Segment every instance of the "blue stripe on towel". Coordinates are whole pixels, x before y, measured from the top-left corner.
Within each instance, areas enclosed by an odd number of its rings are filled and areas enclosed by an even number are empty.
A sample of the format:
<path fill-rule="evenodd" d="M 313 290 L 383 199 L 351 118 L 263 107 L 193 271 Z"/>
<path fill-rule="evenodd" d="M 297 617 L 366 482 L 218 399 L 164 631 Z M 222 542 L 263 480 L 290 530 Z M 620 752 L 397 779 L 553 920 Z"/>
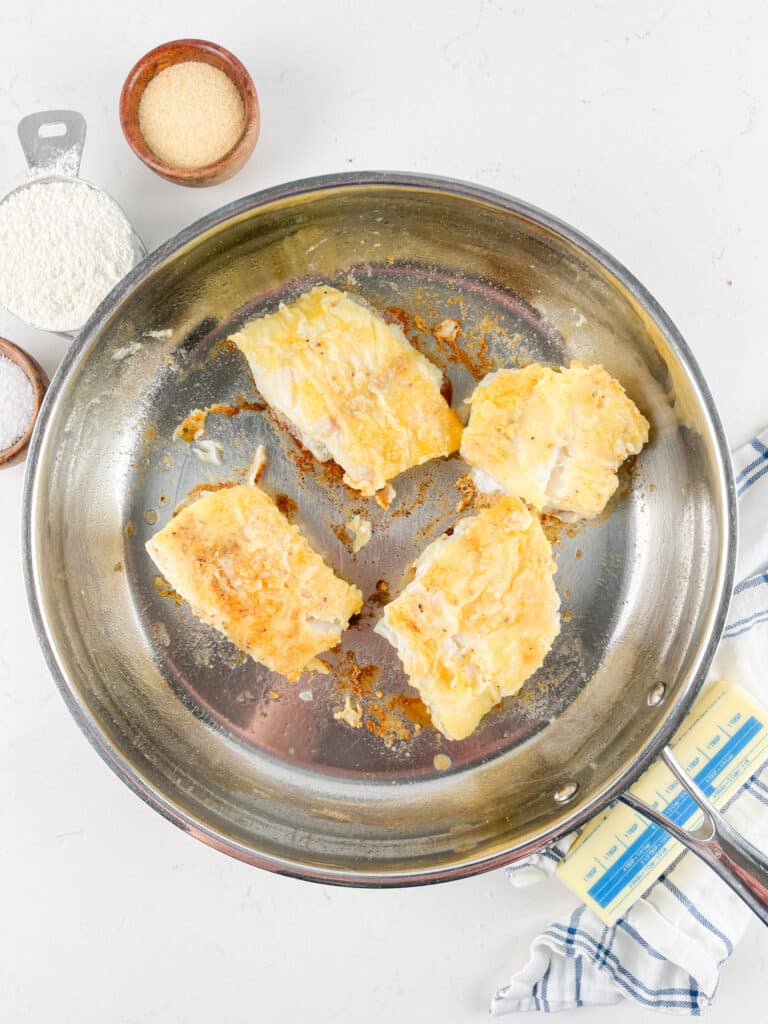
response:
<path fill-rule="evenodd" d="M 736 624 L 728 629 L 724 635 L 728 640 L 750 631 L 755 626 L 763 622 L 768 621 L 768 607 L 742 621 L 745 623 L 740 628 L 736 629 Z"/>
<path fill-rule="evenodd" d="M 758 453 L 759 457 L 743 469 L 737 476 L 735 481 L 738 485 L 746 477 L 762 464 L 768 457 L 768 448 L 756 438 L 751 441 L 753 449 Z"/>
<path fill-rule="evenodd" d="M 762 585 L 768 585 L 768 572 L 763 573 L 743 581 L 734 588 L 734 594 L 739 594 Z"/>

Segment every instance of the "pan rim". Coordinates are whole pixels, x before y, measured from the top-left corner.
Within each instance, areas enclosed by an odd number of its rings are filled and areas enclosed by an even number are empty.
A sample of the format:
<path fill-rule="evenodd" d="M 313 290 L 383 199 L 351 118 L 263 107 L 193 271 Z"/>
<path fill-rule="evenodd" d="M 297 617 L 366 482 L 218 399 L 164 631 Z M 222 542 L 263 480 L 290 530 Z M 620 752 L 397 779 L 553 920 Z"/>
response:
<path fill-rule="evenodd" d="M 187 226 L 140 261 L 98 306 L 66 353 L 51 382 L 31 441 L 24 484 L 22 514 L 22 558 L 25 589 L 35 632 L 49 670 L 75 721 L 99 755 L 126 785 L 166 819 L 194 837 L 235 858 L 273 872 L 311 881 L 371 888 L 381 888 L 427 884 L 470 876 L 518 861 L 585 823 L 630 785 L 649 766 L 672 735 L 701 688 L 718 645 L 725 624 L 735 571 L 737 530 L 736 497 L 732 466 L 724 429 L 710 391 L 693 354 L 674 323 L 646 288 L 617 260 L 587 236 L 552 214 L 500 191 L 446 177 L 405 172 L 371 171 L 322 175 L 284 183 L 232 201 Z M 575 805 L 570 813 L 556 815 L 553 807 L 553 823 L 531 841 L 480 855 L 458 852 L 433 867 L 406 869 L 340 869 L 260 852 L 203 823 L 148 783 L 105 737 L 70 683 L 49 638 L 34 571 L 33 519 L 35 514 L 37 470 L 48 424 L 58 399 L 96 331 L 138 283 L 168 258 L 204 234 L 235 218 L 281 201 L 293 200 L 318 192 L 375 187 L 444 192 L 460 198 L 486 203 L 529 220 L 567 240 L 615 277 L 657 326 L 685 368 L 706 420 L 719 469 L 721 513 L 725 525 L 718 550 L 716 599 L 710 602 L 704 625 L 707 640 L 695 654 L 685 685 L 656 729 L 652 731 L 628 768 L 621 769 L 592 799 Z"/>

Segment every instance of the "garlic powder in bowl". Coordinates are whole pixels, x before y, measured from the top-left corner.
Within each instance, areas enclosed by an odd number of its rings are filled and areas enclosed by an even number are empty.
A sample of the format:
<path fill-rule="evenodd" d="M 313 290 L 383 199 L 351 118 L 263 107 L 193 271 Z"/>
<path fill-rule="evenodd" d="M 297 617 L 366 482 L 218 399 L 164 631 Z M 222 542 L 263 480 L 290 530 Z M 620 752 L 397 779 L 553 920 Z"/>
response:
<path fill-rule="evenodd" d="M 138 158 L 155 173 L 176 184 L 191 187 L 207 187 L 226 180 L 239 171 L 250 157 L 259 135 L 260 113 L 257 92 L 249 72 L 233 53 L 210 41 L 198 39 L 181 39 L 161 44 L 139 59 L 126 78 L 120 97 L 120 120 L 126 140 Z"/>
<path fill-rule="evenodd" d="M 147 85 L 139 103 L 139 126 L 147 144 L 159 159 L 173 167 L 198 169 L 215 163 L 232 150 L 241 137 L 245 121 L 244 105 L 236 85 L 223 70 L 201 61 L 184 61 L 161 70 Z"/>

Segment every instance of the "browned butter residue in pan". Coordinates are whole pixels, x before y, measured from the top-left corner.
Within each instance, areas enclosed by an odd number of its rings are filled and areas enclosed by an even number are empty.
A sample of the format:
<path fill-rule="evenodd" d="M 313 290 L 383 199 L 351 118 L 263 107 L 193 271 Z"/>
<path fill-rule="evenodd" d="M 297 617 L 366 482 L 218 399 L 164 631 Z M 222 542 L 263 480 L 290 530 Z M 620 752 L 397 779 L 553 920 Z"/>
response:
<path fill-rule="evenodd" d="M 411 317 L 404 309 L 394 306 L 384 308 L 381 312 L 381 317 L 387 323 L 399 326 L 406 335 L 409 335 L 411 331 Z"/>
<path fill-rule="evenodd" d="M 231 418 L 245 411 L 263 412 L 266 406 L 260 401 L 248 401 L 243 395 L 237 395 L 233 404 L 215 403 L 202 409 L 194 409 L 176 429 L 173 437 L 188 443 L 202 436 L 205 430 L 208 415 L 219 414 Z"/>
<path fill-rule="evenodd" d="M 481 326 L 468 334 L 464 334 L 461 319 L 445 318 L 432 327 L 431 333 L 438 345 L 446 354 L 450 361 L 458 365 L 463 365 L 476 380 L 480 380 L 495 369 L 494 363 L 489 354 L 489 347 Z"/>
<path fill-rule="evenodd" d="M 416 494 L 410 502 L 404 501 L 399 505 L 394 508 L 391 514 L 392 518 L 407 517 L 422 506 L 425 501 L 429 499 L 430 493 L 434 486 L 434 482 L 431 475 L 427 475 L 420 483 Z"/>
<path fill-rule="evenodd" d="M 341 691 L 352 695 L 358 698 L 370 696 L 374 685 L 379 676 L 379 667 L 373 664 L 361 665 L 352 651 L 348 651 L 339 657 L 335 672 L 335 686 Z"/>
<path fill-rule="evenodd" d="M 177 428 L 173 436 L 187 443 L 191 443 L 198 435 L 202 435 L 205 427 L 206 415 L 206 410 L 194 409 Z"/>
<path fill-rule="evenodd" d="M 311 477 L 328 486 L 328 497 L 340 508 L 346 508 L 344 498 L 360 498 L 360 493 L 347 486 L 343 481 L 344 469 L 332 459 L 322 463 L 307 449 L 300 442 L 280 417 L 271 416 L 272 421 L 285 433 L 289 442 L 282 447 L 286 455 L 295 465 L 299 475 L 299 484 L 303 485 Z M 344 486 L 343 497 L 339 495 L 334 496 L 335 489 Z"/>
<path fill-rule="evenodd" d="M 383 579 L 379 579 L 376 584 L 375 590 L 367 599 L 367 603 L 380 606 L 387 604 L 391 599 L 390 590 L 388 582 Z"/>
<path fill-rule="evenodd" d="M 228 419 L 247 411 L 263 412 L 265 408 L 265 404 L 261 401 L 247 401 L 243 395 L 237 395 L 234 404 L 227 404 L 217 403 L 210 406 L 206 410 L 208 414 L 224 414 Z"/>
<path fill-rule="evenodd" d="M 214 492 L 223 489 L 234 487 L 239 485 L 238 481 L 218 481 L 214 482 L 204 481 L 194 486 L 188 491 L 186 496 L 175 508 L 172 514 L 173 519 L 185 508 L 203 494 L 209 492 Z"/>
<path fill-rule="evenodd" d="M 419 696 L 406 694 L 398 694 L 388 698 L 388 707 L 393 712 L 399 712 L 410 721 L 421 728 L 432 728 L 432 722 L 428 709 Z"/>
<path fill-rule="evenodd" d="M 389 306 L 382 310 L 381 315 L 386 322 L 400 327 L 413 345 L 418 348 L 418 336 L 432 336 L 448 362 L 462 366 L 478 381 L 496 368 L 490 354 L 485 334 L 496 326 L 487 318 L 470 331 L 465 331 L 462 320 L 452 317 L 445 317 L 430 327 L 421 315 L 411 314 L 398 306 Z M 462 305 L 462 299 L 458 296 L 453 302 Z"/>
<path fill-rule="evenodd" d="M 551 514 L 547 513 L 539 513 L 539 519 L 546 537 L 553 546 L 561 544 L 564 537 L 571 539 L 575 538 L 579 530 L 586 525 L 585 521 L 574 523 L 566 522 Z"/>
<path fill-rule="evenodd" d="M 348 546 L 352 543 L 352 538 L 346 528 L 342 525 L 331 524 L 331 529 L 341 544 Z"/>
<path fill-rule="evenodd" d="M 238 486 L 238 482 L 234 481 L 220 481 L 216 482 L 202 482 L 191 488 L 186 497 L 192 501 L 205 492 L 212 492 L 233 487 Z"/>
<path fill-rule="evenodd" d="M 456 514 L 463 512 L 473 501 L 477 492 L 474 482 L 469 474 L 464 474 L 455 481 L 455 486 L 462 496 L 455 509 Z"/>
<path fill-rule="evenodd" d="M 289 522 L 293 522 L 297 512 L 298 507 L 296 502 L 286 494 L 282 493 L 275 494 L 274 500 L 278 509 Z"/>
<path fill-rule="evenodd" d="M 548 513 L 540 513 L 539 518 L 543 531 L 551 545 L 555 545 L 560 543 L 562 534 L 565 529 L 565 525 L 563 521 L 556 517 Z"/>
<path fill-rule="evenodd" d="M 426 707 L 418 696 L 406 694 L 387 695 L 376 687 L 380 672 L 378 665 L 359 663 L 353 652 L 349 651 L 340 656 L 334 674 L 334 688 L 341 700 L 349 699 L 359 711 L 359 724 L 354 727 L 365 729 L 381 740 L 386 748 L 390 748 L 397 742 L 409 742 L 426 727 L 431 727 L 431 720 Z"/>
<path fill-rule="evenodd" d="M 185 602 L 179 593 L 174 590 L 169 582 L 163 576 L 159 575 L 154 578 L 154 585 L 157 592 L 161 597 L 171 599 L 179 607 Z"/>

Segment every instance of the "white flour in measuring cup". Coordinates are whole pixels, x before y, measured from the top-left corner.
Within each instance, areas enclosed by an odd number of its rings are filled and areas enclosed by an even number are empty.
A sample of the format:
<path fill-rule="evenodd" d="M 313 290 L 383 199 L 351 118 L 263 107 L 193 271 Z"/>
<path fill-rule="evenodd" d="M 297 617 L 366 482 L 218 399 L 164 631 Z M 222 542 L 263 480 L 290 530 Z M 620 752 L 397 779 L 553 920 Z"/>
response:
<path fill-rule="evenodd" d="M 133 267 L 140 255 L 132 228 L 120 209 L 109 196 L 81 181 L 73 179 L 34 182 L 8 196 L 0 205 L 0 303 L 13 314 L 32 324 L 52 331 L 73 332 L 83 325 L 99 303 L 122 277 Z"/>

